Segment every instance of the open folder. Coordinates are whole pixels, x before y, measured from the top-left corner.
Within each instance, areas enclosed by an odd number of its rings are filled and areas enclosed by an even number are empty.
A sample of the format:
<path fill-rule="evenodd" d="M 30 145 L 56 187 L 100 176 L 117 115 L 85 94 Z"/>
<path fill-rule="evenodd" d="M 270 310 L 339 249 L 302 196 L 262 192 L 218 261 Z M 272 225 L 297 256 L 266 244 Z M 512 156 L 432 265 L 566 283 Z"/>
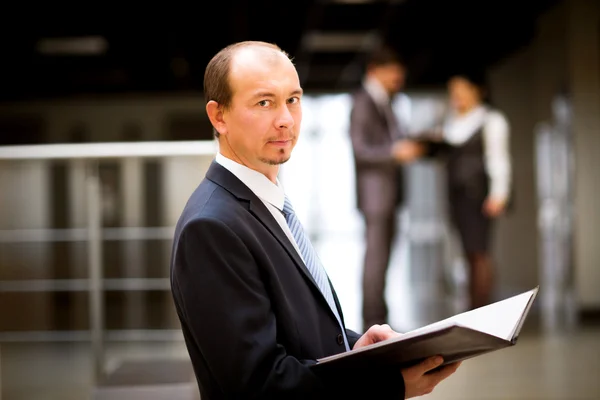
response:
<path fill-rule="evenodd" d="M 444 357 L 444 364 L 448 364 L 515 345 L 525 320 L 539 289 L 539 286 L 531 290 L 495 303 L 459 314 L 390 339 L 357 349 L 320 359 L 312 367 L 316 373 L 351 368 L 407 367 L 418 363 L 431 356 L 440 355 Z"/>

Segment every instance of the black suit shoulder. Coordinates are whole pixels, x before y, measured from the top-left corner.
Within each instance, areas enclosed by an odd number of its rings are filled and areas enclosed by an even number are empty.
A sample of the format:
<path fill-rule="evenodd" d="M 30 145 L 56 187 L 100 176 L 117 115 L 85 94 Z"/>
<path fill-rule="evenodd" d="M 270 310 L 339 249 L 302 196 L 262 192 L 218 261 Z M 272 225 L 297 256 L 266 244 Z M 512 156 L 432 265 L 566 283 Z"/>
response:
<path fill-rule="evenodd" d="M 357 89 L 351 94 L 352 104 L 355 106 L 364 106 L 368 104 L 373 104 L 374 106 L 374 102 L 370 94 L 362 87 Z"/>
<path fill-rule="evenodd" d="M 231 228 L 238 225 L 240 221 L 247 217 L 247 207 L 242 206 L 248 202 L 237 198 L 224 188 L 205 178 L 192 194 L 185 207 L 178 222 L 176 230 L 176 240 L 190 223 L 196 223 L 212 221 L 217 221 Z"/>

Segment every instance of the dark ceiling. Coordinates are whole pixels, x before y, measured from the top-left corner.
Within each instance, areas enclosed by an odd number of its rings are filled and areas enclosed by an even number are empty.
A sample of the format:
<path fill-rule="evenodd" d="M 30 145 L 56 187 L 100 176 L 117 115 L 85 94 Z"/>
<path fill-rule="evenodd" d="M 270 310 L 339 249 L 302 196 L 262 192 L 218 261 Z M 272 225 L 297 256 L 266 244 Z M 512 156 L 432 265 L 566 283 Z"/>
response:
<path fill-rule="evenodd" d="M 477 1 L 437 0 L 360 0 L 232 1 L 223 0 L 178 7 L 171 3 L 163 9 L 153 9 L 145 3 L 134 13 L 102 5 L 95 9 L 90 5 L 85 11 L 71 8 L 59 11 L 56 7 L 46 10 L 37 10 L 37 17 L 15 18 L 14 27 L 7 20 L 1 29 L 2 62 L 0 66 L 0 100 L 25 99 L 95 93 L 117 93 L 146 91 L 201 91 L 205 65 L 215 52 L 231 42 L 248 39 L 273 41 L 294 56 L 304 88 L 308 91 L 343 91 L 353 87 L 361 80 L 362 55 L 374 44 L 384 42 L 394 47 L 404 55 L 409 69 L 408 86 L 412 88 L 428 87 L 442 84 L 450 72 L 462 65 L 484 68 L 497 62 L 528 42 L 535 33 L 537 17 L 554 4 L 557 0 L 481 0 Z M 84 55 L 63 52 L 74 49 L 91 52 Z M 84 38 L 82 43 L 72 42 L 75 37 Z"/>

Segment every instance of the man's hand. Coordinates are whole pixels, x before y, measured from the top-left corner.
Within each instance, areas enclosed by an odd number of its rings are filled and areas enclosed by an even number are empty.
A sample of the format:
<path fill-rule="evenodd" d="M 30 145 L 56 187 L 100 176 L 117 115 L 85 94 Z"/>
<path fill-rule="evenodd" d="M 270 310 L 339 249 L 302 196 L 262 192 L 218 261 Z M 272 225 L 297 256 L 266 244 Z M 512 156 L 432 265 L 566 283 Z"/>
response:
<path fill-rule="evenodd" d="M 353 348 L 356 349 L 382 341 L 395 337 L 400 336 L 401 334 L 392 330 L 390 326 L 386 324 L 382 325 L 374 325 L 369 328 L 365 334 L 358 339 Z"/>
<path fill-rule="evenodd" d="M 427 373 L 441 365 L 443 361 L 442 357 L 436 356 L 425 360 L 421 363 L 412 367 L 408 368 L 402 370 L 405 386 L 405 398 L 409 398 L 416 397 L 431 393 L 436 386 L 442 381 L 454 373 L 462 362 L 458 362 L 446 365 L 438 370 Z"/>
<path fill-rule="evenodd" d="M 458 362 L 446 365 L 438 370 L 432 371 L 443 363 L 442 357 L 436 356 L 425 360 L 417 365 L 400 370 L 404 380 L 405 390 L 405 399 L 421 396 L 432 392 L 435 387 L 442 381 L 454 373 L 462 362 Z M 353 348 L 356 349 L 399 336 L 402 334 L 391 329 L 388 324 L 371 326 L 364 335 L 360 337 Z"/>
<path fill-rule="evenodd" d="M 424 152 L 423 146 L 420 144 L 412 140 L 405 139 L 398 141 L 393 145 L 392 152 L 396 160 L 401 163 L 409 163 L 422 156 Z"/>

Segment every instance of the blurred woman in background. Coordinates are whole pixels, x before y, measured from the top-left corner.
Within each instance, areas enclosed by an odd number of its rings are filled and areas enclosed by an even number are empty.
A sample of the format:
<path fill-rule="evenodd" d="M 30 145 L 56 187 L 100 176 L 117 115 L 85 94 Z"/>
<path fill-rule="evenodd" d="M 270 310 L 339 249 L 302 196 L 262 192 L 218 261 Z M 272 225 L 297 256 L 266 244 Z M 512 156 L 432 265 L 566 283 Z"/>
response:
<path fill-rule="evenodd" d="M 441 141 L 427 142 L 426 154 L 442 156 L 447 168 L 447 184 L 450 218 L 459 235 L 464 255 L 468 265 L 470 309 L 490 304 L 493 288 L 493 266 L 490 251 L 490 239 L 493 220 L 503 214 L 510 199 L 511 177 L 511 163 L 509 149 L 509 124 L 502 112 L 492 107 L 484 101 L 484 91 L 483 80 L 472 74 L 458 74 L 451 77 L 448 82 L 450 109 L 441 131 Z"/>

